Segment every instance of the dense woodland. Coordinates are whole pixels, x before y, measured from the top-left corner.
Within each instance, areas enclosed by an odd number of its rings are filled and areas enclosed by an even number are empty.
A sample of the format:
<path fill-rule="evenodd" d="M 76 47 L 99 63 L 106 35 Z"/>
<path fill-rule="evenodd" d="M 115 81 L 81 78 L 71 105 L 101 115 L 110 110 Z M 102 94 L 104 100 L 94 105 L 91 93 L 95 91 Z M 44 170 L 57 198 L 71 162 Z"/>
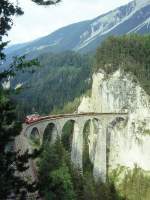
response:
<path fill-rule="evenodd" d="M 131 72 L 137 79 L 148 94 L 150 94 L 150 84 L 149 80 L 150 76 L 150 35 L 148 35 L 142 36 L 134 34 L 136 35 L 127 35 L 119 37 L 111 37 L 104 41 L 101 46 L 97 49 L 96 56 L 96 63 L 94 66 L 94 71 L 98 71 L 99 69 L 103 69 L 106 73 L 110 74 L 120 68 L 121 69 L 126 73 Z"/>
<path fill-rule="evenodd" d="M 27 152 L 23 154 L 17 151 L 14 145 L 16 137 L 19 135 L 22 128 L 22 124 L 17 119 L 16 109 L 15 102 L 11 101 L 12 93 L 16 91 L 8 89 L 6 91 L 3 87 L 3 83 L 9 79 L 9 77 L 15 76 L 18 71 L 25 71 L 30 68 L 32 72 L 32 69 L 29 67 L 34 66 L 38 64 L 35 59 L 29 61 L 25 60 L 24 57 L 17 58 L 11 63 L 9 68 L 2 69 L 2 64 L 4 63 L 6 56 L 4 52 L 4 49 L 10 41 L 7 41 L 8 31 L 12 28 L 14 16 L 19 16 L 23 14 L 23 11 L 21 7 L 19 7 L 19 1 L 14 2 L 7 0 L 1 0 L 0 3 L 0 199 L 3 200 L 9 199 L 13 200 L 20 199 L 27 199 L 28 192 L 34 193 L 37 189 L 36 184 L 28 181 L 18 174 L 25 172 L 28 168 L 28 161 L 31 157 L 33 158 L 34 153 L 31 155 Z M 60 0 L 54 2 L 50 0 L 45 1 L 41 0 L 32 0 L 39 5 L 50 5 L 58 3 Z"/>
<path fill-rule="evenodd" d="M 85 170 L 83 174 L 81 171 L 74 168 L 70 161 L 70 154 L 65 148 L 63 143 L 58 139 L 55 144 L 51 145 L 52 146 L 47 145 L 45 146 L 40 158 L 38 162 L 39 174 L 39 181 L 40 195 L 44 197 L 47 200 L 108 200 L 149 200 L 150 192 L 150 177 L 145 175 L 141 169 L 135 166 L 135 169 L 132 171 L 127 171 L 125 176 L 123 180 L 118 189 L 115 188 L 114 181 L 118 178 L 114 171 L 115 178 L 113 180 L 111 176 L 111 178 L 107 180 L 107 183 L 102 183 L 101 180 L 95 182 L 90 169 L 84 167 Z"/>
<path fill-rule="evenodd" d="M 116 190 L 113 182 L 109 181 L 105 184 L 100 180 L 95 182 L 92 172 L 93 168 L 89 158 L 88 148 L 87 137 L 86 137 L 89 132 L 88 125 L 86 127 L 84 131 L 84 151 L 83 156 L 84 160 L 83 165 L 83 171 L 80 169 L 76 169 L 71 162 L 70 158 L 71 156 L 71 141 L 73 128 L 73 124 L 70 120 L 65 126 L 63 130 L 61 141 L 59 137 L 58 137 L 55 143 L 51 143 L 50 139 L 43 143 L 43 151 L 38 159 L 37 163 L 39 175 L 39 181 L 40 195 L 46 200 L 123 200 L 124 198 L 119 195 Z"/>
<path fill-rule="evenodd" d="M 23 83 L 24 89 L 21 93 L 14 97 L 18 100 L 18 109 L 19 117 L 21 118 L 25 115 L 34 112 L 38 112 L 41 114 L 48 114 L 51 112 L 56 112 L 58 109 L 61 110 L 67 102 L 73 101 L 75 98 L 80 96 L 88 90 L 91 86 L 91 68 L 93 60 L 91 56 L 87 55 L 81 55 L 77 53 L 71 52 L 64 52 L 59 54 L 55 54 L 51 53 L 42 55 L 38 58 L 41 66 L 32 74 L 27 73 L 21 74 L 20 72 L 13 81 L 13 87 L 18 83 Z"/>

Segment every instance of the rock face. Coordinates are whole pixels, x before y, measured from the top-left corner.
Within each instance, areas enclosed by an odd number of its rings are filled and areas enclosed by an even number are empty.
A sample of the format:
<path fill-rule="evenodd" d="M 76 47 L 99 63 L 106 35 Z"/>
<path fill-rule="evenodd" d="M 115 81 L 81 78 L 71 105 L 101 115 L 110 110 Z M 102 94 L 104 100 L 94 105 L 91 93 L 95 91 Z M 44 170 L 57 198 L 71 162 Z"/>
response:
<path fill-rule="evenodd" d="M 119 70 L 111 75 L 107 75 L 103 72 L 99 72 L 93 75 L 93 81 L 92 92 L 91 97 L 83 97 L 81 104 L 78 108 L 78 112 L 100 112 L 104 113 L 119 112 L 124 112 L 124 110 L 128 110 L 128 121 L 118 120 L 114 119 L 114 123 L 108 124 L 107 135 L 107 164 L 109 171 L 115 169 L 119 166 L 124 166 L 133 169 L 135 164 L 139 167 L 146 171 L 150 170 L 150 98 L 142 88 L 136 78 L 130 74 L 126 74 Z M 91 148 L 89 153 L 92 157 L 91 162 L 93 162 L 94 166 L 101 168 L 101 165 L 97 163 L 98 157 L 98 153 L 94 157 L 95 148 L 100 149 L 101 142 L 99 140 L 96 147 Z M 89 146 L 91 147 L 90 141 L 93 140 L 89 140 Z"/>

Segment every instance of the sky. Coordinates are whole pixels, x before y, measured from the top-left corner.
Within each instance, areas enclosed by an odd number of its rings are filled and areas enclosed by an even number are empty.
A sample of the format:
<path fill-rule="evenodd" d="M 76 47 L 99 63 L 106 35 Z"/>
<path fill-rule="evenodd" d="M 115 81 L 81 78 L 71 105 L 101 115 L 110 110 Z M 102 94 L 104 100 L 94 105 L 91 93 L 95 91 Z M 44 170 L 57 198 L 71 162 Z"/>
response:
<path fill-rule="evenodd" d="M 45 7 L 43 6 L 39 6 L 29 0 L 18 0 L 20 4 L 24 11 L 24 15 L 19 17 L 14 17 L 14 23 L 13 28 L 9 32 L 8 39 L 11 41 L 10 44 L 21 43 L 33 40 L 38 38 L 49 34 L 61 27 L 74 23 L 85 20 L 92 19 L 98 16 L 116 8 L 129 2 L 132 0 L 62 0 L 62 2 L 56 5 L 52 6 Z M 17 2 L 17 0 L 10 0 L 13 2 Z"/>

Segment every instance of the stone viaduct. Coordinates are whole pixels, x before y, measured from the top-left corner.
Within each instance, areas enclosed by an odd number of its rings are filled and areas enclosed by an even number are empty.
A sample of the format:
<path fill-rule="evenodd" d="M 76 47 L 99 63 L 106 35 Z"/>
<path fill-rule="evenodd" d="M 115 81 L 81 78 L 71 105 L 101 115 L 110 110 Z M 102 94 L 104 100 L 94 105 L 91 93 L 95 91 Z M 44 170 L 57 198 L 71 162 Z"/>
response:
<path fill-rule="evenodd" d="M 39 120 L 30 124 L 24 124 L 23 127 L 22 136 L 26 138 L 27 140 L 36 137 L 34 138 L 39 138 L 41 145 L 43 141 L 45 136 L 45 131 L 49 126 L 51 131 L 50 131 L 46 137 L 48 138 L 49 137 L 51 141 L 49 142 L 53 142 L 55 141 L 57 136 L 62 136 L 62 132 L 63 128 L 68 121 L 72 121 L 74 124 L 73 134 L 72 138 L 72 146 L 71 157 L 72 161 L 76 167 L 82 170 L 83 150 L 83 131 L 86 123 L 89 121 L 91 125 L 90 130 L 91 131 L 92 131 L 93 124 L 95 120 L 97 124 L 97 128 L 95 130 L 96 140 L 91 147 L 95 149 L 95 152 L 93 160 L 97 160 L 94 164 L 93 175 L 96 177 L 100 177 L 102 181 L 104 181 L 105 182 L 107 174 L 106 148 L 107 144 L 107 130 L 109 126 L 111 126 L 115 125 L 118 121 L 122 121 L 127 120 L 127 114 L 126 112 L 124 113 L 83 113 L 75 114 L 77 113 L 72 114 L 56 115 L 46 117 Z M 31 147 L 29 144 L 28 146 L 29 150 Z M 101 145 L 96 145 L 98 143 Z"/>

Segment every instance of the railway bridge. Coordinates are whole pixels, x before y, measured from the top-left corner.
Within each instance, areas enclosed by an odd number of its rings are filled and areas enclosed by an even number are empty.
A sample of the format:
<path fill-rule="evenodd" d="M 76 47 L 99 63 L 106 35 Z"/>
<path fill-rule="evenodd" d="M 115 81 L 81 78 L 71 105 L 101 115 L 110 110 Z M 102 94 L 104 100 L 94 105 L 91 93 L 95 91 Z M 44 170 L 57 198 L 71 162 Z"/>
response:
<path fill-rule="evenodd" d="M 44 117 L 32 123 L 23 125 L 22 136 L 30 140 L 31 139 L 39 139 L 41 145 L 44 141 L 48 141 L 52 144 L 58 136 L 62 137 L 63 129 L 66 123 L 71 122 L 73 123 L 72 141 L 71 156 L 72 161 L 76 167 L 82 169 L 83 156 L 83 152 L 84 134 L 83 136 L 84 129 L 87 123 L 91 124 L 90 125 L 90 132 L 91 136 L 88 136 L 89 148 L 89 155 L 94 165 L 93 174 L 96 177 L 100 177 L 105 183 L 107 172 L 107 158 L 106 154 L 107 144 L 107 139 L 108 127 L 112 127 L 119 123 L 123 121 L 127 121 L 128 113 L 124 112 L 120 113 L 78 113 L 69 114 L 53 115 Z M 94 163 L 95 159 L 97 161 Z"/>

